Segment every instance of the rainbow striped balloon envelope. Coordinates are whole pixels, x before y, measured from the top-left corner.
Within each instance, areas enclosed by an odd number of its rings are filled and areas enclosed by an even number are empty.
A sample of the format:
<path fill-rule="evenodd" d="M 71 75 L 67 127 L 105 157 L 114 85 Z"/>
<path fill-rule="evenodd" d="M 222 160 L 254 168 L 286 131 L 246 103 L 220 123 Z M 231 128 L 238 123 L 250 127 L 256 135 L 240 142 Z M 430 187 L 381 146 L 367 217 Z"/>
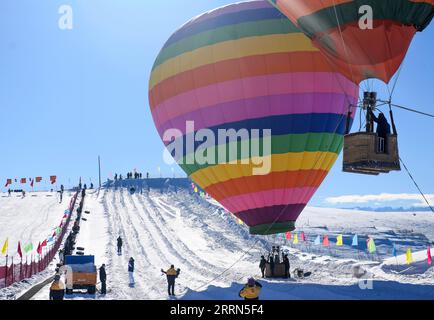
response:
<path fill-rule="evenodd" d="M 150 106 L 155 124 L 162 139 L 177 162 L 193 181 L 249 226 L 251 234 L 271 234 L 294 230 L 296 220 L 325 178 L 341 151 L 347 121 L 351 125 L 358 99 L 358 86 L 333 70 L 307 37 L 302 33 L 282 14 L 266 1 L 252 1 L 230 5 L 208 12 L 193 19 L 173 34 L 164 46 L 157 58 L 151 74 L 149 89 Z"/>

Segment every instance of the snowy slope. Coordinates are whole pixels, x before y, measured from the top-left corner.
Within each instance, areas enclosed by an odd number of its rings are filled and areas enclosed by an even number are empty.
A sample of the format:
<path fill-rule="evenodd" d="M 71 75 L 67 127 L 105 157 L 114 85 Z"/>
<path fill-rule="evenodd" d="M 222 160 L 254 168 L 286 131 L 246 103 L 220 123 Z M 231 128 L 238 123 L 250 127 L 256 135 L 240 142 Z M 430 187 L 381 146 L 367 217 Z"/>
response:
<path fill-rule="evenodd" d="M 406 213 L 378 213 L 320 208 L 307 208 L 298 222 L 298 232 L 304 231 L 311 242 L 318 234 L 328 234 L 333 243 L 335 235 L 343 233 L 345 237 L 345 246 L 338 249 L 332 244 L 332 248 L 315 247 L 311 244 L 294 245 L 274 237 L 250 237 L 246 227 L 238 225 L 219 205 L 193 194 L 186 183 L 178 184 L 176 180 L 157 183 L 149 190 L 143 184 L 137 185 L 135 195 L 129 192 L 129 185 L 111 187 L 88 195 L 85 202 L 85 210 L 89 211 L 81 225 L 77 246 L 84 247 L 86 254 L 95 254 L 97 266 L 107 263 L 108 283 L 108 293 L 105 297 L 98 294 L 94 297 L 76 294 L 69 299 L 167 299 L 165 278 L 159 270 L 173 264 L 181 269 L 181 274 L 177 282 L 176 293 L 180 299 L 238 299 L 238 291 L 249 276 L 259 277 L 258 259 L 271 245 L 282 244 L 289 253 L 292 269 L 299 268 L 312 273 L 308 278 L 300 279 L 264 281 L 262 299 L 434 299 L 434 285 L 433 268 L 427 265 L 425 257 L 427 241 L 433 238 L 433 217 L 428 214 L 419 214 L 415 217 Z M 392 240 L 402 254 L 409 245 L 415 250 L 415 264 L 409 270 L 402 257 L 390 259 Z M 373 290 L 360 290 L 358 279 L 353 276 L 354 266 L 360 266 L 366 274 L 364 280 L 373 279 Z M 136 288 L 128 287 L 127 264 L 131 255 L 136 260 Z M 373 236 L 377 243 L 379 254 L 373 256 L 365 253 L 364 236 Z M 120 235 L 124 240 L 124 254 L 119 257 L 116 252 L 116 238 Z M 357 251 L 351 247 L 351 237 L 354 233 L 359 235 L 361 243 Z M 34 299 L 46 299 L 48 295 L 48 286 L 38 294 Z"/>
<path fill-rule="evenodd" d="M 21 241 L 22 245 L 29 243 L 33 243 L 34 250 L 28 257 L 35 253 L 38 242 L 43 240 L 52 235 L 53 229 L 58 226 L 63 217 L 64 213 L 68 206 L 73 194 L 65 191 L 63 203 L 60 203 L 56 193 L 48 192 L 36 192 L 27 194 L 25 198 L 14 194 L 10 197 L 6 194 L 0 194 L 0 236 L 1 246 L 6 238 L 9 238 L 9 265 L 11 261 L 13 255 L 16 263 L 20 257 L 16 254 L 18 241 Z M 55 259 L 46 270 L 20 283 L 16 283 L 11 286 L 0 290 L 0 300 L 7 299 L 15 299 L 34 285 L 40 283 L 53 274 L 57 262 Z M 5 264 L 4 257 L 0 255 L 0 263 Z"/>
<path fill-rule="evenodd" d="M 64 198 L 64 202 L 60 204 L 56 193 L 46 192 L 36 192 L 32 193 L 27 193 L 26 197 L 22 198 L 21 194 L 13 194 L 9 198 L 7 194 L 0 193 L 0 241 L 2 246 L 4 241 L 9 237 L 9 250 L 10 256 L 14 255 L 17 249 L 18 241 L 21 241 L 22 245 L 29 243 L 33 243 L 35 250 L 38 242 L 53 234 L 53 228 L 57 227 L 62 219 L 64 212 L 67 208 L 72 194 L 65 192 Z M 4 264 L 4 257 L 0 257 L 0 264 Z"/>

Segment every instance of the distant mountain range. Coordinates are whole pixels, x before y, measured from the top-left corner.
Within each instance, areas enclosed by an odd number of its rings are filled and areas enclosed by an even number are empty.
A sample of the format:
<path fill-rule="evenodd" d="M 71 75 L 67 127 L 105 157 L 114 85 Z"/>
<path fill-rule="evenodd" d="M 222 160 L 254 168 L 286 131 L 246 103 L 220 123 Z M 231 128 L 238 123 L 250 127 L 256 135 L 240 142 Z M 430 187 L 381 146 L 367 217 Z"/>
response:
<path fill-rule="evenodd" d="M 352 207 L 350 208 L 345 208 L 343 209 L 356 210 L 364 211 L 383 212 L 412 212 L 410 213 L 417 212 L 429 212 L 432 210 L 428 207 L 401 207 L 395 208 L 397 207 Z"/>

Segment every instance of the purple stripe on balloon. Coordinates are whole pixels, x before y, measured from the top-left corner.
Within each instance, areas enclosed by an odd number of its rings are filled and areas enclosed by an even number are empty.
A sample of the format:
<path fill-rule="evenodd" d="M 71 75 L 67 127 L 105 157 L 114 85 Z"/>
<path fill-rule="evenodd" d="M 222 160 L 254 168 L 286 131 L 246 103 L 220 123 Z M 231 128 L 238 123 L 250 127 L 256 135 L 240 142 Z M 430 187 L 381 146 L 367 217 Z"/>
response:
<path fill-rule="evenodd" d="M 250 10 L 262 9 L 267 8 L 272 8 L 272 5 L 265 1 L 248 1 L 242 3 L 232 4 L 216 9 L 207 13 L 203 14 L 189 22 L 182 27 L 184 29 L 190 25 L 200 23 L 205 21 L 211 19 L 224 15 L 231 14 L 243 11 Z"/>
<path fill-rule="evenodd" d="M 180 130 L 185 134 L 186 121 L 194 121 L 195 125 L 195 130 L 212 127 L 227 123 L 242 121 L 248 119 L 256 119 L 271 116 L 294 114 L 319 113 L 324 114 L 334 113 L 337 114 L 347 114 L 348 110 L 348 99 L 345 95 L 336 93 L 296 93 L 292 94 L 259 97 L 240 101 L 233 101 L 209 107 L 180 116 L 168 121 L 157 129 L 162 136 L 166 130 L 175 128 Z M 357 98 L 353 97 L 349 98 L 351 103 L 356 106 Z M 352 110 L 354 115 L 356 110 Z"/>
<path fill-rule="evenodd" d="M 255 226 L 265 224 L 279 223 L 280 222 L 296 221 L 299 216 L 304 209 L 307 204 L 292 204 L 288 205 L 284 205 L 268 207 L 259 208 L 241 212 L 234 214 L 242 220 L 249 226 Z"/>
<path fill-rule="evenodd" d="M 240 212 L 263 207 L 271 207 L 276 205 L 299 204 L 303 203 L 307 204 L 317 189 L 317 187 L 305 187 L 303 188 L 296 188 L 278 189 L 249 193 L 227 198 L 219 201 L 221 204 L 231 212 Z"/>
<path fill-rule="evenodd" d="M 358 97 L 358 87 L 354 84 L 342 76 L 338 74 L 330 72 L 300 72 L 296 73 L 288 73 L 268 75 L 238 79 L 214 84 L 186 92 L 168 99 L 155 107 L 152 112 L 157 127 L 173 118 L 219 104 L 250 99 L 264 96 L 283 95 L 291 93 L 345 93 L 350 97 Z"/>

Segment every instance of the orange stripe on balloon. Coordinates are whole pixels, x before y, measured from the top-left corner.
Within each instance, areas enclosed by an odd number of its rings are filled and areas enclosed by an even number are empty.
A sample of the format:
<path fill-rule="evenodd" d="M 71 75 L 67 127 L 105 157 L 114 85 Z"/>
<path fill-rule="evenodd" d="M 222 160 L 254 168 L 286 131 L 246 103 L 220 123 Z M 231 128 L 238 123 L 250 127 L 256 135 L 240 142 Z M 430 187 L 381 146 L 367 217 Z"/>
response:
<path fill-rule="evenodd" d="M 299 188 L 306 187 L 312 187 L 317 188 L 322 182 L 329 171 L 317 170 L 300 170 L 298 171 L 290 171 L 274 172 L 265 176 L 245 176 L 212 185 L 206 188 L 206 190 L 212 197 L 218 201 L 231 197 L 238 196 L 244 194 L 277 189 Z"/>

